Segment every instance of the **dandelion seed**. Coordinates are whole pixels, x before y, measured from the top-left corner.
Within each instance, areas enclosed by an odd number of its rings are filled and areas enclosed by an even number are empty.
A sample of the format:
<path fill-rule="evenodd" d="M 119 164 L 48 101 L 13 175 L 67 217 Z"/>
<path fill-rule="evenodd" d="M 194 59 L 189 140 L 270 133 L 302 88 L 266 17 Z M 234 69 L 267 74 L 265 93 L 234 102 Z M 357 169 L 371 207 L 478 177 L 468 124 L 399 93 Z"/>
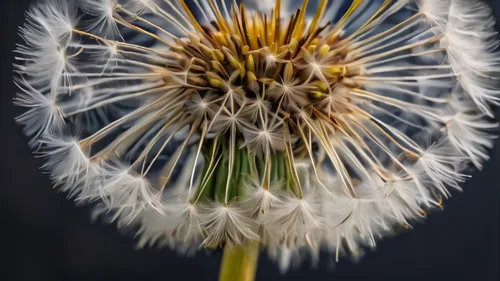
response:
<path fill-rule="evenodd" d="M 14 103 L 28 110 L 16 119 L 32 139 L 30 144 L 47 162 L 43 167 L 59 189 L 80 204 L 93 203 L 95 214 L 116 222 L 119 228 L 137 230 L 138 247 L 168 247 L 187 253 L 202 248 L 226 247 L 225 253 L 247 255 L 252 264 L 240 264 L 241 268 L 254 266 L 260 244 L 284 271 L 306 259 L 318 262 L 320 250 L 327 249 L 338 260 L 341 255 L 359 258 L 365 247 L 375 248 L 378 241 L 424 218 L 428 211 L 441 205 L 468 177 L 469 165 L 481 169 L 493 144 L 498 124 L 493 120 L 495 107 L 500 103 L 498 44 L 491 10 L 479 1 L 452 0 L 350 1 L 258 1 L 168 0 L 51 0 L 36 4 L 28 11 L 26 24 L 19 30 L 24 43 L 17 47 L 15 69 L 19 92 Z M 244 273 L 230 270 L 225 258 L 221 276 Z"/>

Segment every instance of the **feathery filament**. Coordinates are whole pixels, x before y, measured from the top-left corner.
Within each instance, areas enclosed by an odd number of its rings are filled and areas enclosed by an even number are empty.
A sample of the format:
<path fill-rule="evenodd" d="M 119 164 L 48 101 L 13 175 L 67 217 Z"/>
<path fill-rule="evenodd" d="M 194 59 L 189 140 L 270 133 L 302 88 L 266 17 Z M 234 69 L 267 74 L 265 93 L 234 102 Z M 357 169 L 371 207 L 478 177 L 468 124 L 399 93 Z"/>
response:
<path fill-rule="evenodd" d="M 213 248 L 259 240 L 285 271 L 292 260 L 306 253 L 316 260 L 321 249 L 353 256 L 361 255 L 363 246 L 375 247 L 377 240 L 426 217 L 427 210 L 437 207 L 467 178 L 469 163 L 480 169 L 494 141 L 493 107 L 500 102 L 498 44 L 490 8 L 479 2 L 458 0 L 434 1 L 425 0 L 371 1 L 294 1 L 276 0 L 271 7 L 257 1 L 203 0 L 53 0 L 33 5 L 20 32 L 26 44 L 17 47 L 16 82 L 20 90 L 15 104 L 29 108 L 18 120 L 24 126 L 32 147 L 48 160 L 43 168 L 49 171 L 54 183 L 79 203 L 93 204 L 96 215 L 105 214 L 122 228 L 138 224 L 139 246 L 168 246 L 187 251 L 201 246 Z"/>

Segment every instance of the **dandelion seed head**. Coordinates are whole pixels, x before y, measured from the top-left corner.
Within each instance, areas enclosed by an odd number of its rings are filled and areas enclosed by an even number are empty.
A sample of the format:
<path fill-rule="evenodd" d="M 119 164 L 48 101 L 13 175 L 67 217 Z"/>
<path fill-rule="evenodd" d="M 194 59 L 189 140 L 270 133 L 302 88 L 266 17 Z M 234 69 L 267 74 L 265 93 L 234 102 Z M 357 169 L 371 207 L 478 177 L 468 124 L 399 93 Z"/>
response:
<path fill-rule="evenodd" d="M 78 203 L 96 205 L 95 216 L 103 216 L 125 229 L 137 229 L 138 247 L 168 247 L 190 253 L 199 248 L 216 248 L 258 241 L 283 270 L 306 259 L 317 263 L 321 249 L 329 250 L 337 261 L 341 255 L 359 258 L 365 247 L 374 248 L 379 240 L 424 219 L 427 211 L 440 206 L 467 179 L 470 165 L 480 169 L 494 143 L 497 127 L 493 113 L 500 100 L 498 46 L 492 13 L 484 3 L 458 0 L 437 1 L 242 1 L 241 6 L 231 1 L 79 0 L 34 3 L 19 34 L 25 42 L 16 48 L 15 80 L 20 89 L 14 103 L 28 110 L 16 119 L 32 139 L 30 143 L 46 160 L 45 167 L 57 187 Z"/>

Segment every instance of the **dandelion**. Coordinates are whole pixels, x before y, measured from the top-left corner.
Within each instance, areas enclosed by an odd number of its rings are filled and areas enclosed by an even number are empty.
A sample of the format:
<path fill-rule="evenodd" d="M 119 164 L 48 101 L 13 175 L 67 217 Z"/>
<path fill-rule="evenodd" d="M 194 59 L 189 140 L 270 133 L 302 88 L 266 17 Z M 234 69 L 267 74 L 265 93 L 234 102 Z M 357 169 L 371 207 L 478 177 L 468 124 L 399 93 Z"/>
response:
<path fill-rule="evenodd" d="M 36 3 L 28 10 L 26 24 L 19 30 L 25 43 L 16 48 L 15 80 L 20 89 L 15 103 L 28 109 L 18 118 L 38 155 L 47 159 L 45 166 L 55 185 L 78 203 L 94 206 L 96 216 L 103 216 L 123 228 L 137 231 L 138 247 L 169 247 L 189 254 L 201 248 L 225 248 L 220 280 L 253 280 L 259 249 L 265 249 L 283 271 L 308 257 L 315 263 L 324 249 L 336 257 L 359 258 L 364 249 L 422 219 L 465 181 L 472 167 L 481 168 L 495 139 L 494 107 L 500 103 L 498 44 L 491 10 L 480 1 L 453 0 L 333 1 L 125 0 L 50 0 Z"/>

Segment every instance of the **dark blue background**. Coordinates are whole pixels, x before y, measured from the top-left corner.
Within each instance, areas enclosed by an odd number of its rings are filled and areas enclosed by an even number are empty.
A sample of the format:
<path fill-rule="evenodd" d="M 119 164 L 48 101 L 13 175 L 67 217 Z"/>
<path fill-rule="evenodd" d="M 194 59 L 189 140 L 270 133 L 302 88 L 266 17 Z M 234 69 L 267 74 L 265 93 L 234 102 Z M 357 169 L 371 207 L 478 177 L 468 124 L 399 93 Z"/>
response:
<path fill-rule="evenodd" d="M 182 258 L 169 251 L 134 250 L 134 241 L 119 234 L 113 226 L 104 226 L 90 223 L 86 208 L 77 208 L 61 194 L 53 192 L 47 177 L 36 168 L 43 163 L 34 159 L 26 144 L 27 140 L 12 119 L 20 112 L 11 105 L 15 90 L 12 80 L 13 45 L 18 41 L 17 26 L 23 23 L 24 12 L 31 0 L 3 0 L 1 7 L 1 83 L 0 164 L 0 255 L 6 256 L 0 262 L 0 280 L 34 280 L 68 281 L 85 280 L 134 280 L 138 281 L 155 280 L 217 280 L 218 269 L 221 256 L 219 252 L 208 256 L 201 252 L 195 258 Z M 333 271 L 325 262 L 317 269 L 312 269 L 307 264 L 284 275 L 280 274 L 278 268 L 262 255 L 256 280 L 278 280 L 393 281 L 446 281 L 497 281 L 498 221 L 498 190 L 500 186 L 500 143 L 499 141 L 482 173 L 478 171 L 464 187 L 465 193 L 454 193 L 453 198 L 445 203 L 445 211 L 432 214 L 424 224 L 416 225 L 414 230 L 398 237 L 382 241 L 376 251 L 369 252 L 358 265 L 343 259 Z M 500 0 L 490 0 L 498 19 L 500 19 Z"/>

